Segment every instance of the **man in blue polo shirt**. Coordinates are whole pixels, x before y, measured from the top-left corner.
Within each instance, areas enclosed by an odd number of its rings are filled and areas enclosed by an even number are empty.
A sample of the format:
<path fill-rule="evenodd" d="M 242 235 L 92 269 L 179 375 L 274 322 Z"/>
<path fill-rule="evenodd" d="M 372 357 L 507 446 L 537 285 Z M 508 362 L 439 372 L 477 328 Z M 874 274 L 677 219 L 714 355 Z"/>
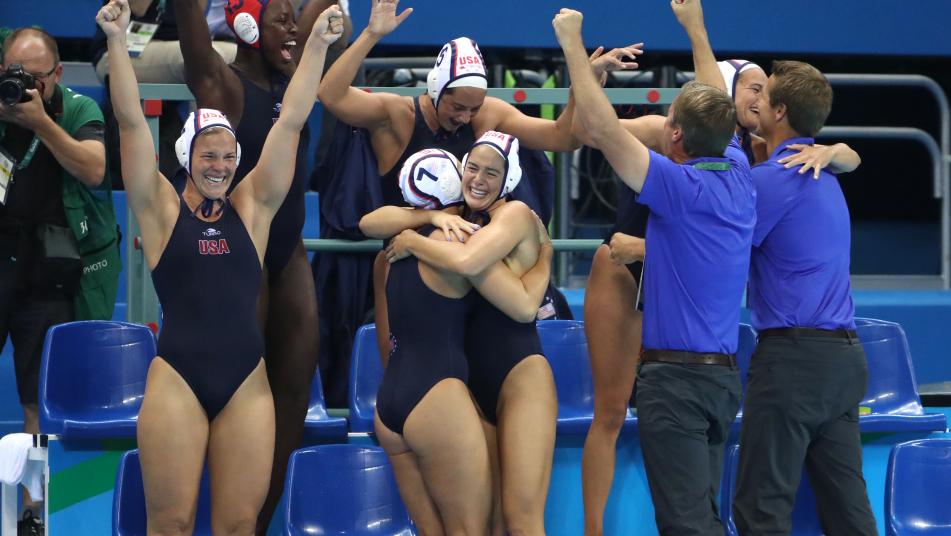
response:
<path fill-rule="evenodd" d="M 641 443 L 659 534 L 723 536 L 723 529 L 716 511 L 725 440 L 739 407 L 740 383 L 735 361 L 740 307 L 748 273 L 750 249 L 755 222 L 755 196 L 748 161 L 734 136 L 736 109 L 727 93 L 708 41 L 699 0 L 684 0 L 671 6 L 690 38 L 699 82 L 687 84 L 670 108 L 661 143 L 664 156 L 649 150 L 622 126 L 592 72 L 581 38 L 581 13 L 564 8 L 552 21 L 569 69 L 576 100 L 575 117 L 624 182 L 640 194 L 639 202 L 650 208 L 646 245 L 645 287 L 652 289 L 646 296 L 643 330 L 643 352 L 637 378 L 637 405 Z"/>
<path fill-rule="evenodd" d="M 849 276 L 850 246 L 850 218 L 845 199 L 835 176 L 823 169 L 816 180 L 809 180 L 777 161 L 792 153 L 791 144 L 812 144 L 832 108 L 832 89 L 823 75 L 811 65 L 799 62 L 774 62 L 771 76 L 759 99 L 760 135 L 766 140 L 770 159 L 751 170 L 757 193 L 757 225 L 754 233 L 749 286 L 749 304 L 759 341 L 751 362 L 744 409 L 737 491 L 733 506 L 736 525 L 742 535 L 790 534 L 793 505 L 804 462 L 815 494 L 820 520 L 825 534 L 873 535 L 877 533 L 862 474 L 858 406 L 865 393 L 868 375 L 864 349 L 856 337 Z"/>

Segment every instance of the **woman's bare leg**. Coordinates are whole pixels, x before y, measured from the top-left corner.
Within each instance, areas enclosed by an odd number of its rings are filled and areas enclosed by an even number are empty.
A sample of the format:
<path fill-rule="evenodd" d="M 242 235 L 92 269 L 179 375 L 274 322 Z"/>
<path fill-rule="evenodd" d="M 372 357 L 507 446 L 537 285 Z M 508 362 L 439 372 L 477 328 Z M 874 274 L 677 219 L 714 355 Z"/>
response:
<path fill-rule="evenodd" d="M 544 513 L 552 467 L 557 417 L 557 396 L 552 372 L 546 358 L 539 354 L 524 359 L 510 371 L 502 386 L 497 409 L 499 454 L 501 473 L 501 496 L 506 530 L 511 536 L 544 535 Z"/>
<path fill-rule="evenodd" d="M 385 254 L 381 251 L 374 260 L 373 271 L 374 313 L 374 320 L 376 328 L 376 337 L 381 359 L 385 369 L 391 349 L 386 291 L 386 284 L 389 268 L 389 264 L 386 259 Z"/>
<path fill-rule="evenodd" d="M 488 453 L 480 419 L 464 382 L 449 378 L 437 383 L 420 401 L 407 418 L 404 428 L 404 439 L 416 457 L 427 490 L 438 511 L 447 535 L 483 536 L 488 532 L 491 503 L 491 478 Z"/>
<path fill-rule="evenodd" d="M 393 469 L 400 495 L 416 527 L 419 536 L 443 536 L 445 532 L 442 521 L 436 506 L 426 488 L 416 455 L 411 451 L 403 436 L 391 430 L 375 414 L 374 421 L 377 440 L 388 456 Z"/>
<path fill-rule="evenodd" d="M 210 424 L 208 457 L 211 497 L 212 519 L 212 530 L 215 535 L 253 535 L 258 517 L 268 491 L 274 448 L 275 415 L 274 404 L 263 359 L 244 381 L 223 409 Z"/>
<path fill-rule="evenodd" d="M 492 536 L 505 536 L 505 527 L 502 504 L 501 481 L 501 471 L 499 459 L 497 431 L 496 426 L 485 420 L 483 415 L 482 421 L 490 462 L 490 466 L 492 478 L 492 506 L 490 518 L 490 530 L 489 534 Z M 477 404 L 474 400 L 472 404 Z"/>
<path fill-rule="evenodd" d="M 190 535 L 193 531 L 200 481 L 208 442 L 209 428 L 206 414 L 185 380 L 162 357 L 156 357 L 149 367 L 144 398 L 138 420 L 137 435 L 147 512 L 147 532 L 149 536 Z"/>
<path fill-rule="evenodd" d="M 594 418 L 585 442 L 582 460 L 582 482 L 585 518 L 585 535 L 600 536 L 603 530 L 603 518 L 614 475 L 617 438 L 626 417 L 636 374 L 636 368 L 641 342 L 641 314 L 636 310 L 635 303 L 637 287 L 633 277 L 626 267 L 615 265 L 610 259 L 608 246 L 602 244 L 596 252 L 585 295 L 584 309 L 586 334 L 594 384 L 595 406 Z"/>
<path fill-rule="evenodd" d="M 268 525 L 282 495 L 286 470 L 291 452 L 301 446 L 311 386 L 317 367 L 319 333 L 316 296 L 313 277 L 302 242 L 300 242 L 283 270 L 266 284 L 267 296 L 261 305 L 266 305 L 265 349 L 266 375 L 273 390 L 273 402 L 275 407 L 276 427 L 270 488 L 258 521 L 258 535 L 266 534 Z"/>

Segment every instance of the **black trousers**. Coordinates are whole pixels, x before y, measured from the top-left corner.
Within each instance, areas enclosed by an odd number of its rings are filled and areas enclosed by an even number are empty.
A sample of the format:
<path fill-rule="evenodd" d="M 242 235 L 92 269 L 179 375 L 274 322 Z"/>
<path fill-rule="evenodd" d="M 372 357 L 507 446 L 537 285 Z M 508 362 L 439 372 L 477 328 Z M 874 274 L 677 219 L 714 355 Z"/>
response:
<path fill-rule="evenodd" d="M 736 494 L 733 505 L 735 523 L 741 535 L 788 535 L 791 531 L 791 515 L 804 464 L 816 497 L 818 515 L 825 535 L 877 535 L 875 519 L 872 514 L 862 470 L 861 440 L 858 419 L 858 406 L 866 391 L 868 375 L 865 353 L 859 341 L 845 338 L 769 337 L 760 340 L 751 361 L 744 404 Z"/>
<path fill-rule="evenodd" d="M 43 291 L 27 287 L 22 280 L 18 263 L 8 255 L 0 259 L 0 349 L 1 351 L 9 334 L 13 347 L 13 353 L 16 379 L 19 398 L 22 405 L 38 404 L 38 381 L 42 353 L 46 332 L 53 325 L 74 320 L 73 302 L 57 290 Z"/>
<path fill-rule="evenodd" d="M 636 399 L 639 433 L 646 471 L 654 505 L 657 528 L 662 536 L 721 536 L 725 533 L 718 514 L 718 500 L 725 445 L 731 424 L 735 418 L 740 404 L 741 386 L 737 368 L 717 365 L 688 365 L 657 363 L 648 363 L 640 365 L 637 378 Z"/>

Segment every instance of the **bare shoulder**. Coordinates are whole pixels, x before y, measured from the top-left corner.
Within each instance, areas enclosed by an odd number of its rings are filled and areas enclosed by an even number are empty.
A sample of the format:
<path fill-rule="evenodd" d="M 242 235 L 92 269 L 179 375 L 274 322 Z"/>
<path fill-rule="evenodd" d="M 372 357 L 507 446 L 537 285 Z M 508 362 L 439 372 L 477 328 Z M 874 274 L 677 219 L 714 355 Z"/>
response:
<path fill-rule="evenodd" d="M 494 219 L 504 219 L 511 222 L 520 221 L 531 221 L 533 217 L 533 212 L 531 208 L 523 202 L 518 200 L 512 200 L 506 202 L 503 206 L 499 208 Z"/>
<path fill-rule="evenodd" d="M 480 136 L 487 131 L 492 130 L 497 130 L 505 117 L 513 113 L 520 113 L 518 110 L 504 101 L 495 97 L 487 96 L 483 102 L 482 106 L 478 113 L 473 117 L 472 122 L 476 136 Z"/>
<path fill-rule="evenodd" d="M 374 129 L 386 129 L 398 131 L 411 129 L 415 118 L 415 110 L 412 98 L 384 92 L 380 92 L 374 94 L 381 104 L 386 113 L 386 119 L 375 126 Z"/>
<path fill-rule="evenodd" d="M 390 114 L 404 114 L 409 113 L 415 115 L 415 107 L 412 97 L 398 95 L 393 93 L 382 92 L 372 93 L 378 98 Z"/>

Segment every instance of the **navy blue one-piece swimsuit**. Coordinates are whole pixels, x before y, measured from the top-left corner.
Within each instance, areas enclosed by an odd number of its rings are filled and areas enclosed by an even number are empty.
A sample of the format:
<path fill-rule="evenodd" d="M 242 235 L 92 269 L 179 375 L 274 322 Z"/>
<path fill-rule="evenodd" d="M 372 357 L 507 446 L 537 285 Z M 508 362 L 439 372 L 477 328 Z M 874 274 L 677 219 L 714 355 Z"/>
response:
<path fill-rule="evenodd" d="M 262 267 L 255 247 L 244 224 L 228 200 L 225 205 L 221 217 L 212 223 L 198 219 L 180 198 L 180 212 L 169 241 L 152 273 L 153 282 L 163 310 L 163 327 L 158 340 L 158 355 L 177 371 L 192 389 L 210 421 L 223 409 L 236 391 L 257 365 L 264 352 L 263 338 L 257 320 L 257 298 L 261 281 Z"/>
<path fill-rule="evenodd" d="M 410 256 L 391 265 L 386 286 L 390 332 L 393 346 L 377 396 L 377 412 L 381 420 L 390 430 L 402 434 L 406 418 L 433 386 L 447 378 L 456 378 L 463 382 L 467 382 L 468 372 L 464 349 L 464 339 L 467 317 L 475 292 L 471 291 L 462 298 L 450 298 L 436 293 L 427 286 L 420 275 L 418 259 Z"/>
<path fill-rule="evenodd" d="M 493 424 L 497 423 L 497 406 L 502 386 L 509 373 L 525 358 L 535 354 L 543 355 L 542 349 L 535 322 L 520 323 L 505 314 L 476 292 L 467 327 L 465 342 L 465 351 L 469 365 L 469 387 L 486 420 Z"/>

